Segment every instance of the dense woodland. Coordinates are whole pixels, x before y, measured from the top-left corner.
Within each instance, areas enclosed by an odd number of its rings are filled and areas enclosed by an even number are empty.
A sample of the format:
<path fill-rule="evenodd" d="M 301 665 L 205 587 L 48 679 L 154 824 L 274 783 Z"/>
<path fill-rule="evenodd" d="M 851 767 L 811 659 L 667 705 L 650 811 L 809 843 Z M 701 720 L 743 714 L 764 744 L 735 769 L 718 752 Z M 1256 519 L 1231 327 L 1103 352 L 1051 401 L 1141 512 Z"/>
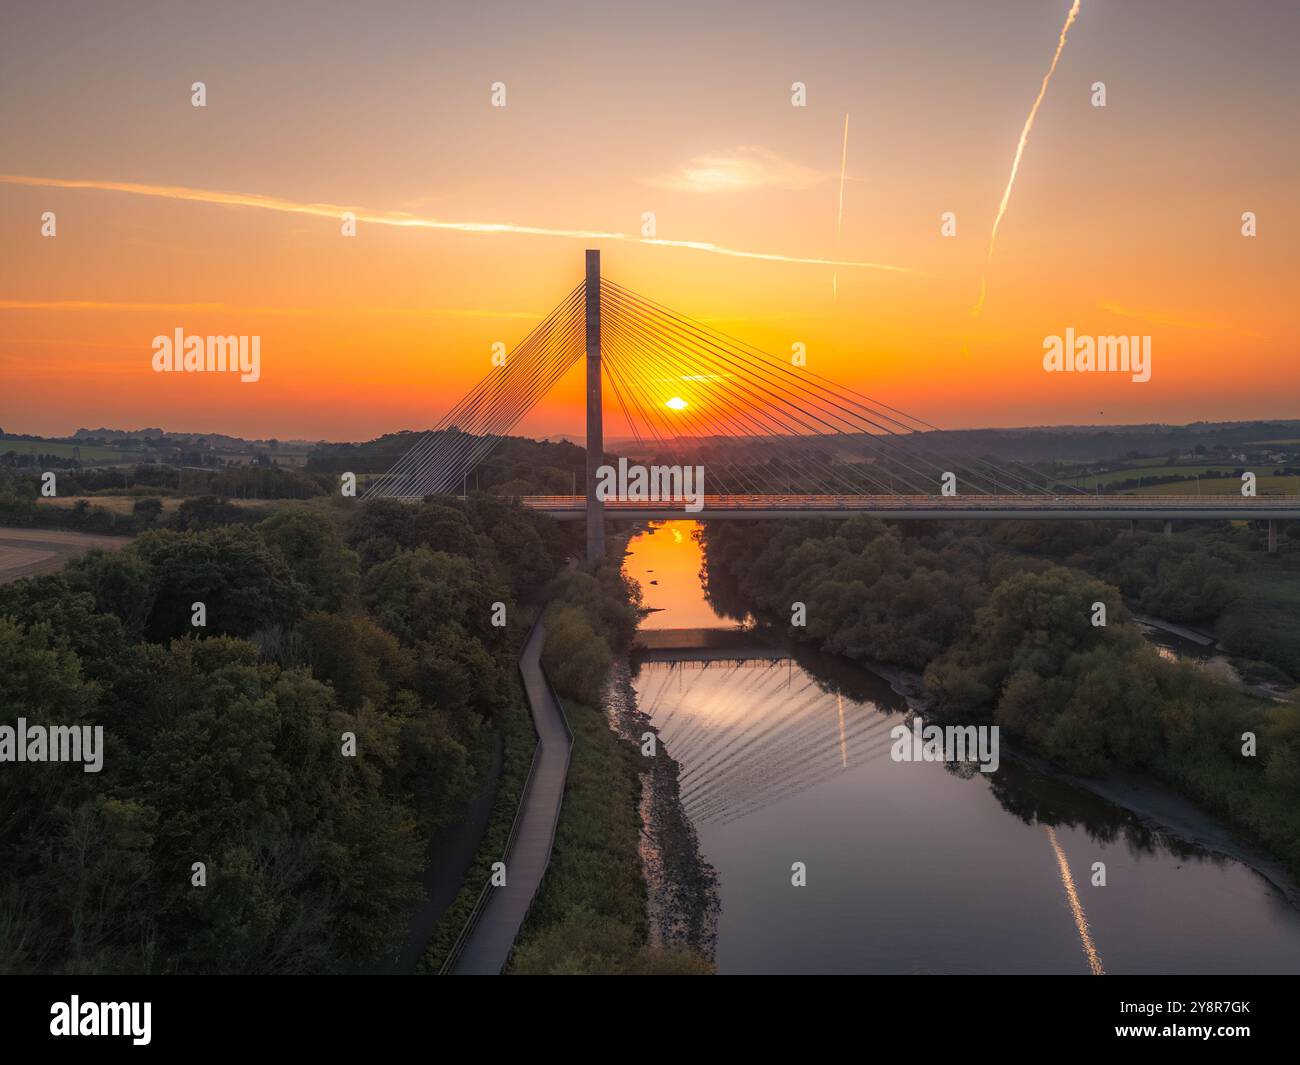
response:
<path fill-rule="evenodd" d="M 1300 574 L 1295 558 L 1251 555 L 1241 534 L 1226 528 L 1197 538 L 1169 537 L 1102 526 L 1006 523 L 990 528 L 936 524 L 889 525 L 864 517 L 841 522 L 713 523 L 704 532 L 712 600 L 733 616 L 752 610 L 783 633 L 859 662 L 891 664 L 922 673 L 936 720 L 998 724 L 1014 740 L 1080 774 L 1100 774 L 1119 766 L 1155 775 L 1267 846 L 1300 875 L 1300 696 L 1277 701 L 1253 698 L 1191 664 L 1164 661 L 1130 622 L 1125 600 L 1168 619 L 1216 624 L 1275 679 L 1293 686 L 1300 672 L 1295 633 L 1300 630 Z M 1270 583 L 1281 636 L 1256 620 L 1254 588 Z M 792 603 L 806 604 L 806 628 L 790 626 Z M 1242 757 L 1243 733 L 1257 735 L 1258 755 Z M 1107 604 L 1107 625 L 1092 624 L 1096 602 Z"/>
<path fill-rule="evenodd" d="M 102 773 L 84 773 L 80 764 L 7 764 L 0 776 L 0 970 L 19 972 L 338 972 L 374 957 L 401 937 L 417 900 L 427 834 L 454 814 L 482 771 L 488 735 L 502 709 L 518 699 L 515 657 L 533 603 L 561 570 L 569 549 L 558 526 L 508 503 L 479 497 L 469 502 L 284 504 L 269 514 L 197 501 L 118 552 L 93 552 L 55 575 L 0 585 L 0 700 L 6 722 L 103 725 L 106 751 Z M 491 624 L 491 603 L 507 603 L 507 627 Z M 207 887 L 191 886 L 194 862 L 206 863 Z M 192 626 L 194 602 L 206 605 L 206 628 Z M 342 737 L 356 734 L 357 756 L 343 756 Z"/>
<path fill-rule="evenodd" d="M 495 732 L 504 738 L 504 762 L 488 827 L 459 896 L 435 929 L 420 971 L 436 973 L 479 893 L 488 864 L 500 858 L 536 742 L 516 673 L 517 652 L 540 603 L 550 602 L 544 662 L 575 726 L 573 762 L 553 862 L 512 971 L 704 973 L 713 965 L 699 954 L 649 947 L 640 859 L 638 753 L 609 727 L 600 706 L 604 678 L 636 630 L 640 594 L 614 561 L 593 571 L 567 565 L 572 530 L 484 492 L 465 501 L 439 496 L 421 504 L 333 499 L 249 506 L 212 495 L 186 499 L 172 512 L 143 496 L 128 516 L 91 506 L 65 511 L 96 531 L 145 531 L 119 552 L 92 552 L 55 575 L 0 585 L 0 697 L 4 722 L 103 725 L 107 750 L 102 773 L 85 774 L 80 765 L 10 764 L 0 776 L 0 972 L 294 973 L 355 971 L 397 944 L 420 900 L 426 841 L 483 783 Z M 505 628 L 490 624 L 494 602 L 508 604 Z M 194 862 L 206 864 L 207 887 L 192 885 Z M 344 733 L 357 735 L 357 757 L 342 755 Z M 192 625 L 195 602 L 205 604 L 207 626 Z M 509 456 L 496 475 L 517 483 Z"/>

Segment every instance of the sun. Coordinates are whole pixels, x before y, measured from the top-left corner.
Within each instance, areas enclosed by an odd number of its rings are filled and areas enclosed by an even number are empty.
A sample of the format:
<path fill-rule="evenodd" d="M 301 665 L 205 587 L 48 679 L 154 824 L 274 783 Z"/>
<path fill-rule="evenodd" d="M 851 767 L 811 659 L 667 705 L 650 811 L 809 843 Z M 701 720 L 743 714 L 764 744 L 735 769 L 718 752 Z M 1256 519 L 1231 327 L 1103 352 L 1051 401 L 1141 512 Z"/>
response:
<path fill-rule="evenodd" d="M 679 411 L 684 410 L 688 405 L 687 401 L 676 396 L 666 401 L 665 406 L 672 410 Z"/>

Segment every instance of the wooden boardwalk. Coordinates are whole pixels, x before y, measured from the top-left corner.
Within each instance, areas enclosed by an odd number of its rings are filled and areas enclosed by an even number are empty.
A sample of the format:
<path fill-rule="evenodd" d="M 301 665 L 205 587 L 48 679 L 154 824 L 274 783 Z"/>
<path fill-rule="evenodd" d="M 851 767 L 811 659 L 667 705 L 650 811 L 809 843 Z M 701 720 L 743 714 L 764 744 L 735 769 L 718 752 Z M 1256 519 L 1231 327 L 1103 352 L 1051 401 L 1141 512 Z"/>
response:
<path fill-rule="evenodd" d="M 518 664 L 539 740 L 534 761 L 521 801 L 517 825 L 506 855 L 506 885 L 486 888 L 482 909 L 453 963 L 451 973 L 458 975 L 496 975 L 504 970 L 517 937 L 539 889 L 549 863 L 566 782 L 573 737 L 557 699 L 541 668 L 540 655 L 545 635 L 545 620 L 538 620 L 525 644 Z"/>

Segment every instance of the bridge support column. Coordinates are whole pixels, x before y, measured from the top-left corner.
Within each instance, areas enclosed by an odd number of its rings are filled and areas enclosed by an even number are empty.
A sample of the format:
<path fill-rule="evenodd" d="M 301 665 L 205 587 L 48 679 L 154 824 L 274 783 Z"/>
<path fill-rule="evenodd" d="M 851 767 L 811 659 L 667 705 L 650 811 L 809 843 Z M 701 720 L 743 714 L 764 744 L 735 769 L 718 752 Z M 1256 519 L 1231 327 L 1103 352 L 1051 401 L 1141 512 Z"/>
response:
<path fill-rule="evenodd" d="M 1273 519 L 1269 519 L 1267 525 L 1267 550 L 1269 554 L 1273 554 L 1277 553 L 1277 522 Z"/>
<path fill-rule="evenodd" d="M 1163 530 L 1165 535 L 1168 536 L 1172 535 L 1172 520 L 1165 520 Z"/>
<path fill-rule="evenodd" d="M 586 359 L 586 550 L 588 563 L 602 562 L 605 554 L 604 503 L 597 496 L 598 470 L 603 461 L 603 435 L 601 379 L 600 259 L 600 250 L 588 249 L 586 254 L 585 317 Z"/>

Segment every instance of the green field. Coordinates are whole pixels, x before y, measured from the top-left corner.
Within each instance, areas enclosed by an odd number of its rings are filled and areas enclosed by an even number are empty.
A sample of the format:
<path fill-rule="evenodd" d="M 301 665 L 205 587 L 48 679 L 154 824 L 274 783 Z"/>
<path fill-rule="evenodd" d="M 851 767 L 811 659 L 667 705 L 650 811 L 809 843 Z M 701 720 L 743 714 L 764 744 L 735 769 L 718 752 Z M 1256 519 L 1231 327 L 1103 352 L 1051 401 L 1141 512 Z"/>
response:
<path fill-rule="evenodd" d="M 119 514 L 128 514 L 132 512 L 137 501 L 143 498 L 158 498 L 162 502 L 163 512 L 168 513 L 177 510 L 188 497 L 166 496 L 149 496 L 98 494 L 65 496 L 38 500 L 36 506 L 41 507 L 71 508 L 81 502 Z M 252 508 L 276 504 L 290 506 L 326 505 L 332 501 L 329 497 L 322 497 L 324 502 L 320 503 L 314 500 L 286 500 L 229 498 L 225 501 L 235 506 Z"/>
<path fill-rule="evenodd" d="M 1300 479 L 1294 477 L 1258 476 L 1256 486 L 1258 495 L 1300 495 Z M 1197 481 L 1191 479 L 1184 481 L 1124 490 L 1123 494 L 1158 495 L 1198 495 Z M 1201 477 L 1199 483 L 1199 495 L 1240 495 L 1242 480 L 1233 477 Z"/>
<path fill-rule="evenodd" d="M 1195 489 L 1195 479 L 1199 474 L 1203 483 L 1208 479 L 1203 475 L 1207 471 L 1222 474 L 1232 474 L 1235 470 L 1251 467 L 1241 464 L 1232 465 L 1218 464 L 1188 465 L 1173 466 L 1148 464 L 1093 474 L 1066 476 L 1057 476 L 1060 481 L 1095 490 L 1098 484 L 1103 486 L 1140 478 L 1146 480 L 1174 476 L 1181 477 Z M 1276 467 L 1273 463 L 1258 468 L 1255 472 L 1262 474 L 1266 471 L 1271 472 Z"/>
<path fill-rule="evenodd" d="M 13 451 L 19 454 L 43 454 L 66 458 L 74 458 L 74 449 L 79 446 L 81 461 L 112 461 L 121 460 L 126 457 L 121 451 L 97 445 L 76 445 L 72 443 L 60 441 L 11 439 L 7 437 L 0 437 L 0 455 Z"/>

